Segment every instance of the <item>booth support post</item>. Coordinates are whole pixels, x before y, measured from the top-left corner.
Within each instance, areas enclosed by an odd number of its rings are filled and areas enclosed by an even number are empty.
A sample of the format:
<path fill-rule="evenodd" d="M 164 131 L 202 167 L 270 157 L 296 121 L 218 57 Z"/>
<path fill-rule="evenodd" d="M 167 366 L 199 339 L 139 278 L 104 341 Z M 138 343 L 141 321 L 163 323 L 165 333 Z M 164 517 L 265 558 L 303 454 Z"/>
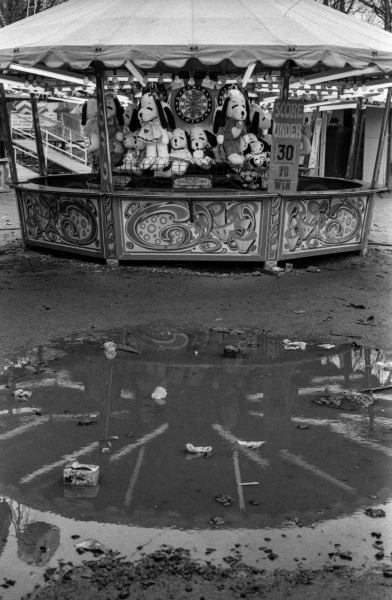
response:
<path fill-rule="evenodd" d="M 354 168 L 356 152 L 356 148 L 359 142 L 359 127 L 361 119 L 361 115 L 363 100 L 362 96 L 357 99 L 357 104 L 355 113 L 354 118 L 352 134 L 351 139 L 348 159 L 346 171 L 345 176 L 346 179 L 352 179 L 354 175 Z"/>
<path fill-rule="evenodd" d="M 280 227 L 279 229 L 280 216 L 280 212 L 282 209 L 282 196 L 277 196 L 274 198 L 269 200 L 270 204 L 269 209 L 272 221 L 270 232 L 268 234 L 269 236 L 273 235 L 277 237 L 277 243 L 279 243 Z M 289 99 L 289 83 L 291 72 L 290 65 L 290 61 L 286 61 L 281 72 L 282 78 L 280 94 L 280 99 L 285 100 Z M 272 271 L 277 265 L 278 261 L 271 256 L 268 261 L 268 253 L 267 258 L 263 263 L 263 268 L 267 271 Z M 268 241 L 265 246 L 268 247 Z"/>
<path fill-rule="evenodd" d="M 376 157 L 371 185 L 371 190 L 377 190 L 379 176 L 387 129 L 388 118 L 392 96 L 392 88 L 388 88 L 380 134 Z M 369 196 L 367 221 L 363 236 L 363 247 L 359 254 L 362 256 L 366 256 L 368 247 L 368 241 L 372 219 L 374 208 L 375 197 L 376 191 L 374 191 Z"/>
<path fill-rule="evenodd" d="M 37 153 L 38 161 L 39 172 L 40 176 L 47 176 L 47 167 L 43 147 L 41 131 L 39 120 L 39 116 L 36 97 L 35 93 L 31 93 L 30 96 L 33 121 L 35 135 L 36 149 Z"/>
<path fill-rule="evenodd" d="M 110 266 L 119 266 L 115 232 L 113 210 L 113 195 L 114 189 L 112 173 L 111 155 L 108 129 L 105 97 L 104 76 L 102 65 L 97 64 L 95 69 L 98 115 L 99 145 L 100 176 L 101 180 L 101 190 L 103 194 L 103 208 L 102 213 L 106 263 Z"/>
<path fill-rule="evenodd" d="M 11 131 L 7 106 L 4 85 L 0 83 L 0 117 L 2 122 L 6 145 L 7 153 L 8 154 L 9 166 L 12 183 L 16 185 L 18 184 L 18 179 L 15 156 L 13 149 Z"/>

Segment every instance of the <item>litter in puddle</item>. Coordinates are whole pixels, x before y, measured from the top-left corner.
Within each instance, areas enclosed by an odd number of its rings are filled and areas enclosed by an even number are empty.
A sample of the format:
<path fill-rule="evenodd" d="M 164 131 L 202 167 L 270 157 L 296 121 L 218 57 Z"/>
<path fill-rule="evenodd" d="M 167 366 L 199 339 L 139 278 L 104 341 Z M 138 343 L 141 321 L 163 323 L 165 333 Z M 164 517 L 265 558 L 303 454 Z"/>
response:
<path fill-rule="evenodd" d="M 239 446 L 245 447 L 251 449 L 256 449 L 262 447 L 260 446 L 266 442 L 264 441 L 252 441 L 246 442 L 248 441 L 237 440 L 237 444 L 241 445 Z"/>
<path fill-rule="evenodd" d="M 97 485 L 99 477 L 99 466 L 90 464 L 81 464 L 76 461 L 72 463 L 65 466 L 63 472 L 63 483 L 70 485 L 78 485 L 93 486 Z"/>
<path fill-rule="evenodd" d="M 155 400 L 162 400 L 166 398 L 167 397 L 167 393 L 166 389 L 160 386 L 158 386 L 153 392 L 151 397 Z"/>
<path fill-rule="evenodd" d="M 17 398 L 27 398 L 31 397 L 32 393 L 33 392 L 21 389 L 18 389 L 13 392 L 13 396 Z"/>
<path fill-rule="evenodd" d="M 90 538 L 82 542 L 75 544 L 76 551 L 80 554 L 87 552 L 92 552 L 96 556 L 108 552 L 108 548 L 102 544 L 98 541 Z"/>
<path fill-rule="evenodd" d="M 305 350 L 307 345 L 305 342 L 297 341 L 293 341 L 293 342 L 288 339 L 283 339 L 284 349 L 289 350 L 289 349 L 296 350 L 296 349 Z"/>
<path fill-rule="evenodd" d="M 191 444 L 192 443 L 187 443 L 186 445 L 186 449 L 189 453 L 200 454 L 208 454 L 212 452 L 212 448 L 211 446 L 207 446 L 203 447 L 202 446 L 196 447 Z"/>
<path fill-rule="evenodd" d="M 344 410 L 355 410 L 355 404 L 362 406 L 366 408 L 373 405 L 375 401 L 371 396 L 364 395 L 364 394 L 352 391 L 343 391 L 343 392 L 332 395 L 325 396 L 312 400 L 314 403 L 332 408 L 336 408 Z"/>

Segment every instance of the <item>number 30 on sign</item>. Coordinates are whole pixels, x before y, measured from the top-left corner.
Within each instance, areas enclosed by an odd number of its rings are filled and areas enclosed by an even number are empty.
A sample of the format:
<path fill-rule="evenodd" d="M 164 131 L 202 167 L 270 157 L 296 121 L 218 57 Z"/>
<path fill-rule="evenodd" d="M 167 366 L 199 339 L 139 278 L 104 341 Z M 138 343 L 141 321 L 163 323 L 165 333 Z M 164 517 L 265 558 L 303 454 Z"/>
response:
<path fill-rule="evenodd" d="M 295 164 L 296 160 L 296 147 L 292 144 L 279 143 L 275 145 L 275 155 L 274 162 L 278 163 L 282 163 L 282 162 L 286 163 Z"/>
<path fill-rule="evenodd" d="M 302 134 L 302 126 L 304 114 L 304 105 L 302 100 L 276 100 L 274 106 L 272 136 L 271 159 L 269 174 L 268 193 L 289 194 L 297 191 L 300 146 Z"/>

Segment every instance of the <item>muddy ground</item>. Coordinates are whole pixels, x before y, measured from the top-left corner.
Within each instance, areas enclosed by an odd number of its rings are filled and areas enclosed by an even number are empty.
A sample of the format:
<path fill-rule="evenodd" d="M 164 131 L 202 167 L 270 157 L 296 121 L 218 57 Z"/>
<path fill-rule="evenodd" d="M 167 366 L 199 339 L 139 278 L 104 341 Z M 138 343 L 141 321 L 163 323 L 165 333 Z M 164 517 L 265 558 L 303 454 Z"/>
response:
<path fill-rule="evenodd" d="M 294 261 L 294 272 L 279 277 L 262 274 L 255 265 L 202 263 L 135 264 L 112 268 L 98 262 L 23 247 L 17 230 L 4 238 L 0 250 L 0 296 L 1 325 L 0 368 L 24 349 L 70 334 L 145 324 L 154 324 L 185 329 L 220 325 L 225 326 L 253 328 L 292 339 L 343 342 L 350 341 L 392 350 L 391 308 L 392 247 L 388 227 L 391 221 L 392 202 L 386 197 L 380 199 L 372 231 L 368 255 L 340 254 Z M 184 553 L 169 551 L 160 556 L 145 556 L 139 566 L 127 565 L 114 556 L 104 557 L 101 567 L 88 563 L 84 568 L 65 566 L 66 571 L 47 575 L 49 587 L 30 595 L 34 599 L 79 598 L 133 598 L 137 599 L 172 598 L 206 599 L 255 597 L 276 600 L 281 598 L 333 600 L 358 599 L 386 600 L 392 598 L 391 579 L 380 569 L 374 572 L 358 573 L 346 568 L 291 574 L 280 571 L 267 575 L 247 569 L 244 564 L 233 564 L 229 572 L 194 563 Z M 308 266 L 317 266 L 321 272 L 307 272 Z M 12 198 L 2 206 L 12 206 Z"/>

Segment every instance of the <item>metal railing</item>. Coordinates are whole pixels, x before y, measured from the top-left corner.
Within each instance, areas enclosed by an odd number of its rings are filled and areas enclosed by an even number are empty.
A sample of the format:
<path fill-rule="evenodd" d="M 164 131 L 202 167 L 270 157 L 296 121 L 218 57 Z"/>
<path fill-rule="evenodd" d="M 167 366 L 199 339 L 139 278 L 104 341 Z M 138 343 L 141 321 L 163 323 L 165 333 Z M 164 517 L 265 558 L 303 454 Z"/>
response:
<path fill-rule="evenodd" d="M 71 133 L 70 138 L 67 138 L 53 131 L 40 123 L 46 165 L 48 161 L 48 149 L 52 149 L 65 155 L 66 156 L 83 164 L 87 167 L 88 161 L 88 157 L 87 150 L 84 144 L 84 139 L 82 135 L 57 122 L 43 116 L 43 119 L 67 130 Z M 17 141 L 14 137 L 15 134 L 21 138 L 35 140 L 35 133 L 32 126 L 25 129 L 14 126 L 12 128 L 12 137 Z M 30 119 L 18 114 L 18 118 L 30 124 Z M 57 146 L 53 143 L 53 139 L 62 142 L 64 147 Z M 79 137 L 80 141 L 73 139 L 72 135 Z"/>

